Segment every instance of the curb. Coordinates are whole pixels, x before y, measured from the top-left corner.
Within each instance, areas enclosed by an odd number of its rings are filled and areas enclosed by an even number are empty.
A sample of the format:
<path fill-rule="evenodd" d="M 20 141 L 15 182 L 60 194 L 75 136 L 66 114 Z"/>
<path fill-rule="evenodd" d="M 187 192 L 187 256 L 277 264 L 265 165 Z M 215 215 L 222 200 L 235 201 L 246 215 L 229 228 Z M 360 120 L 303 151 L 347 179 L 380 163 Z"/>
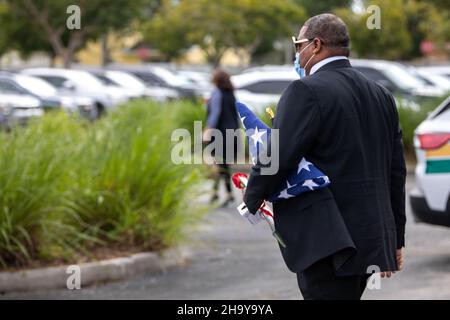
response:
<path fill-rule="evenodd" d="M 128 257 L 110 259 L 86 263 L 44 268 L 10 272 L 0 272 L 0 293 L 5 293 L 23 291 L 58 289 L 67 289 L 68 279 L 74 272 L 67 272 L 69 266 L 78 266 L 80 271 L 80 280 L 81 288 L 98 283 L 128 279 L 144 273 L 155 273 L 166 272 L 168 268 L 184 265 L 188 263 L 192 255 L 192 251 L 186 247 L 178 247 L 165 250 L 159 253 L 149 252 L 134 254 Z"/>

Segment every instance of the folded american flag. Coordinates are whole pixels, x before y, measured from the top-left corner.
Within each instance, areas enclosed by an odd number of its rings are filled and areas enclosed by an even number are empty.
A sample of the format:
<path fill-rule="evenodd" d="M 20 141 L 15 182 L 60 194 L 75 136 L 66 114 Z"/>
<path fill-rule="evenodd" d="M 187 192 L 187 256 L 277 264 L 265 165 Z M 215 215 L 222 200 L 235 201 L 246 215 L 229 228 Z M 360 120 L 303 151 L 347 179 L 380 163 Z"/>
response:
<path fill-rule="evenodd" d="M 276 193 L 268 198 L 268 201 L 273 202 L 294 197 L 302 193 L 326 187 L 331 184 L 329 178 L 310 162 L 302 158 L 296 169 L 289 173 L 283 188 Z M 266 150 L 271 133 L 271 129 L 258 118 L 244 103 L 236 102 L 236 106 L 245 130 L 248 141 L 250 154 L 253 164 L 255 164 L 260 154 Z"/>

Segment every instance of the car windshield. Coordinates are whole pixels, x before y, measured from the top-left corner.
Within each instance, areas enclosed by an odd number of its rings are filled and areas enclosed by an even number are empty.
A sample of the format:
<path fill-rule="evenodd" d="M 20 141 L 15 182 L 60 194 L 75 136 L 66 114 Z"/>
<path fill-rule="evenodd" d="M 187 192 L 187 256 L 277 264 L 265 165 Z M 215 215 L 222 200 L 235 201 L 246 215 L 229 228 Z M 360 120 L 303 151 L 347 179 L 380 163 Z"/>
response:
<path fill-rule="evenodd" d="M 52 85 L 45 81 L 39 78 L 21 75 L 15 75 L 15 79 L 19 85 L 34 94 L 41 97 L 51 97 L 57 95 L 57 90 Z"/>
<path fill-rule="evenodd" d="M 70 80 L 75 82 L 79 85 L 83 87 L 88 88 L 93 91 L 95 90 L 99 90 L 99 91 L 103 90 L 104 86 L 103 86 L 102 82 L 92 75 L 86 72 L 81 71 L 79 72 L 71 74 L 74 75 L 70 77 Z"/>
<path fill-rule="evenodd" d="M 139 88 L 143 89 L 146 87 L 144 83 L 136 77 L 127 73 L 118 71 L 109 71 L 106 73 L 106 77 L 119 84 L 120 86 L 125 87 Z"/>
<path fill-rule="evenodd" d="M 188 81 L 181 77 L 180 77 L 168 70 L 163 68 L 155 68 L 155 71 L 154 69 L 156 75 L 159 76 L 164 79 L 166 83 L 170 85 L 177 86 L 182 86 L 191 85 Z"/>
<path fill-rule="evenodd" d="M 101 81 L 103 85 L 112 86 L 118 86 L 118 83 L 117 83 L 111 79 L 104 75 L 100 74 L 93 74 L 97 79 Z"/>
<path fill-rule="evenodd" d="M 395 65 L 391 65 L 388 67 L 383 69 L 387 76 L 400 88 L 407 90 L 413 89 L 420 88 L 426 85 L 424 81 L 419 78 L 415 77 L 402 67 Z"/>

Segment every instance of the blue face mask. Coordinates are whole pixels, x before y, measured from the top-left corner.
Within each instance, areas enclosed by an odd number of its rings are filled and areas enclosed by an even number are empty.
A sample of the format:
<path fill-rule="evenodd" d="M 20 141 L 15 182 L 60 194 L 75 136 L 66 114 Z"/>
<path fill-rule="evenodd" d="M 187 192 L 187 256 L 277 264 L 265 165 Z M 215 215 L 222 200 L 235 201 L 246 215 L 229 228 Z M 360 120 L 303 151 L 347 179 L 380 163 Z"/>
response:
<path fill-rule="evenodd" d="M 314 56 L 316 55 L 314 54 L 313 54 L 306 64 L 304 69 L 301 66 L 301 60 L 300 58 L 301 54 L 308 46 L 312 44 L 312 42 L 306 46 L 301 52 L 296 52 L 295 56 L 296 58 L 294 62 L 294 68 L 300 77 L 300 78 L 304 78 L 306 75 L 305 67 L 306 69 L 306 67 Z"/>
<path fill-rule="evenodd" d="M 294 62 L 294 68 L 297 73 L 300 77 L 301 78 L 305 77 L 305 72 L 304 68 L 301 68 L 300 63 L 300 55 L 298 52 L 295 54 L 296 58 Z"/>

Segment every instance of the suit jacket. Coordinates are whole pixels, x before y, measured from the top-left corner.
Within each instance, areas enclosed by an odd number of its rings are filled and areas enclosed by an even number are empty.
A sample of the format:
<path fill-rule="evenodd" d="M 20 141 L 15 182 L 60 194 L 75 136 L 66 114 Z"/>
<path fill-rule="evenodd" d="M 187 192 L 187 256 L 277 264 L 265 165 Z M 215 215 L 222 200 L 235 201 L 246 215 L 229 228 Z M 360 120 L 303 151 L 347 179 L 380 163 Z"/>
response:
<path fill-rule="evenodd" d="M 395 102 L 392 96 L 385 88 L 366 78 L 359 72 L 352 68 L 348 60 L 336 60 L 325 65 L 312 75 L 291 83 L 280 98 L 273 127 L 279 131 L 279 169 L 276 175 L 260 175 L 262 164 L 257 164 L 252 168 L 244 200 L 251 213 L 256 212 L 262 201 L 281 187 L 290 171 L 297 166 L 301 158 L 305 157 L 331 178 L 331 187 L 305 193 L 293 198 L 274 203 L 275 225 L 287 245 L 286 250 L 280 247 L 284 259 L 289 269 L 294 272 L 301 271 L 322 258 L 332 255 L 335 259 L 335 268 L 338 275 L 364 274 L 374 265 L 382 271 L 397 271 L 396 250 L 404 245 L 405 221 L 405 180 L 406 174 L 401 131 Z"/>

